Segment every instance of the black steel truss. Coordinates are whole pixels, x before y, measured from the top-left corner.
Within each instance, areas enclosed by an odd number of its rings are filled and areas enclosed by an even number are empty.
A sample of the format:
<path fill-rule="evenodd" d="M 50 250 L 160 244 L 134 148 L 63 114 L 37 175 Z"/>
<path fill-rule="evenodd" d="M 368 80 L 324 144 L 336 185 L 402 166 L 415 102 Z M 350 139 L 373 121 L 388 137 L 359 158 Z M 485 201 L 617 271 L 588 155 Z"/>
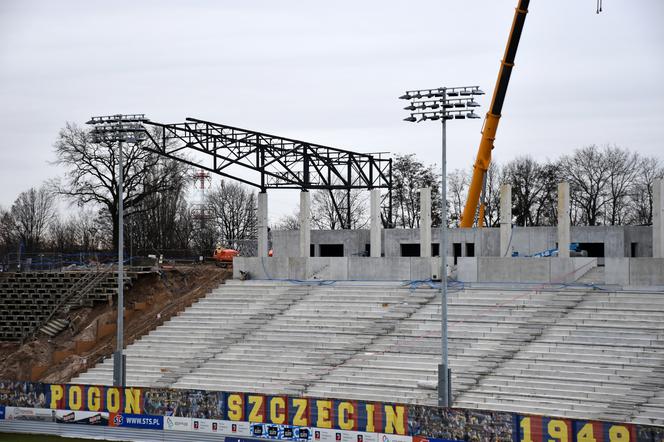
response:
<path fill-rule="evenodd" d="M 148 142 L 146 149 L 172 159 L 178 160 L 257 188 L 264 192 L 269 189 L 327 190 L 342 228 L 351 228 L 351 191 L 358 189 L 388 189 L 382 200 L 382 221 L 384 226 L 390 226 L 392 218 L 392 160 L 380 154 L 360 153 L 277 136 L 187 117 L 184 123 L 168 124 L 146 121 L 144 125 L 160 128 L 158 137 L 155 132 L 147 131 Z M 187 156 L 188 152 L 199 152 L 205 159 L 201 162 Z"/>

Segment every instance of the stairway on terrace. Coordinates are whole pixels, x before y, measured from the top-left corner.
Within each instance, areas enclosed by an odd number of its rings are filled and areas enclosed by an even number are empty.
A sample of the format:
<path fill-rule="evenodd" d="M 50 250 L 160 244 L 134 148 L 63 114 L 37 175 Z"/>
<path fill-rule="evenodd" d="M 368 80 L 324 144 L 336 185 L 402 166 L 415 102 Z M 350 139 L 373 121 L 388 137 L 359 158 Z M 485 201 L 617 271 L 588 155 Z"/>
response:
<path fill-rule="evenodd" d="M 69 296 L 71 288 L 77 286 L 79 282 L 95 272 L 83 271 L 72 271 L 68 272 L 44 272 L 0 273 L 0 340 L 20 340 L 35 330 Z M 72 308 L 84 305 L 88 306 L 100 301 L 109 301 L 117 292 L 117 274 L 112 272 L 104 275 L 82 295 L 78 297 L 67 307 Z"/>

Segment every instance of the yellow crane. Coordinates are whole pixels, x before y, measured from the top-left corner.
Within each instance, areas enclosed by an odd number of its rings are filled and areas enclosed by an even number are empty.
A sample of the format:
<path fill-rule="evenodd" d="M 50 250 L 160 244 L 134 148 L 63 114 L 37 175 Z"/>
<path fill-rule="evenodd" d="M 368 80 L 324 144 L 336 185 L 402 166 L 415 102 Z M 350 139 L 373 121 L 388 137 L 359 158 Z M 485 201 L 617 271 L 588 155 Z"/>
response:
<path fill-rule="evenodd" d="M 486 115 L 482 130 L 482 136 L 473 170 L 473 174 L 469 189 L 465 206 L 460 223 L 460 227 L 468 228 L 473 226 L 479 202 L 478 226 L 482 227 L 483 223 L 485 205 L 482 199 L 486 182 L 486 174 L 491 162 L 491 155 L 504 101 L 506 94 L 520 38 L 523 28 L 530 0 L 519 0 L 514 16 L 512 26 L 494 90 L 489 110 Z"/>
<path fill-rule="evenodd" d="M 482 135 L 476 159 L 473 168 L 473 174 L 469 189 L 465 206 L 461 218 L 460 227 L 468 228 L 473 226 L 477 213 L 478 226 L 483 227 L 485 206 L 484 199 L 484 194 L 486 183 L 486 174 L 490 165 L 492 152 L 503 105 L 507 90 L 512 70 L 514 66 L 514 61 L 529 5 L 530 0 L 520 0 L 516 8 L 510 33 L 502 61 L 489 110 L 486 115 L 482 131 Z M 602 12 L 602 0 L 597 0 L 597 13 Z M 479 213 L 476 212 L 479 204 Z"/>

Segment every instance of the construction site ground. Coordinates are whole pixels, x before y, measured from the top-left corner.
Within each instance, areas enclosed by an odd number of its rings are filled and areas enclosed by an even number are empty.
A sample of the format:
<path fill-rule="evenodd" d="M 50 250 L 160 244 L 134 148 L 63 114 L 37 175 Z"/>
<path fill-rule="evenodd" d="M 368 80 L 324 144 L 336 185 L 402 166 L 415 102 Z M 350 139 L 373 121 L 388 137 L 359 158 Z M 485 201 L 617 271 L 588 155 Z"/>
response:
<path fill-rule="evenodd" d="M 100 325 L 115 323 L 117 316 L 115 304 L 101 303 L 91 307 L 85 307 L 70 311 L 71 327 L 53 338 L 40 333 L 23 344 L 6 342 L 0 342 L 0 380 L 29 380 L 53 383 L 63 383 L 112 354 L 116 345 L 115 332 L 98 338 Z M 213 265 L 193 265 L 163 268 L 157 273 L 140 274 L 125 292 L 125 308 L 133 313 L 125 317 L 124 338 L 125 346 L 132 343 L 186 308 L 232 275 L 229 270 L 219 268 Z M 85 352 L 75 352 L 76 341 L 89 342 L 95 340 L 93 348 Z M 46 367 L 45 371 L 36 378 L 32 376 L 33 368 L 39 366 Z M 66 354 L 71 351 L 73 353 L 54 363 L 56 354 Z"/>

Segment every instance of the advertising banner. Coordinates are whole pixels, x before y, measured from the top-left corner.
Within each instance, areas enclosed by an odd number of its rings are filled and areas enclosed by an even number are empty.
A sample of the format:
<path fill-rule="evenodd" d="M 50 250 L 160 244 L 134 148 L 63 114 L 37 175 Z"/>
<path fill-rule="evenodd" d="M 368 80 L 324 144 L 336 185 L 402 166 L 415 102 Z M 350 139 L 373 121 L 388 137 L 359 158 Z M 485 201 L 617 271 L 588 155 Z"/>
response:
<path fill-rule="evenodd" d="M 55 412 L 54 410 L 39 408 L 16 407 L 8 406 L 5 409 L 5 419 L 8 420 L 36 421 L 53 422 L 55 421 Z"/>
<path fill-rule="evenodd" d="M 138 428 L 158 430 L 164 430 L 164 416 L 159 416 L 143 415 L 129 414 L 111 413 L 109 417 L 109 426 L 116 427 L 123 427 Z"/>
<path fill-rule="evenodd" d="M 158 388 L 119 388 L 106 386 L 49 384 L 14 381 L 0 381 L 0 419 L 119 426 L 221 434 L 229 441 L 246 439 L 281 440 L 293 442 L 593 442 L 641 442 L 664 441 L 664 428 L 660 427 L 553 417 L 524 415 L 506 412 L 349 400 L 296 397 L 281 395 Z"/>
<path fill-rule="evenodd" d="M 311 430 L 306 427 L 297 427 L 288 425 L 266 424 L 251 424 L 251 435 L 258 438 L 277 440 L 300 441 L 304 442 L 311 440 Z"/>
<path fill-rule="evenodd" d="M 406 436 L 391 434 L 384 434 L 384 433 L 379 435 L 379 442 L 412 442 L 412 437 L 410 436 Z"/>
<path fill-rule="evenodd" d="M 225 420 L 192 418 L 192 431 L 195 431 L 207 433 L 213 433 L 225 435 L 234 435 L 249 436 L 249 423 L 227 421 Z"/>
<path fill-rule="evenodd" d="M 413 436 L 413 442 L 464 442 L 460 440 L 447 439 L 431 438 L 430 438 L 419 436 Z"/>
<path fill-rule="evenodd" d="M 636 441 L 636 430 L 633 424 L 622 424 L 606 422 L 600 422 L 554 418 L 543 416 L 515 415 L 515 436 L 515 442 L 623 442 Z"/>
<path fill-rule="evenodd" d="M 46 403 L 49 408 L 99 412 L 105 412 L 143 414 L 143 390 L 139 388 L 123 388 L 103 386 L 49 384 L 45 392 Z"/>
<path fill-rule="evenodd" d="M 179 417 L 173 416 L 167 416 L 163 418 L 163 429 L 171 431 L 192 431 L 192 418 Z"/>
<path fill-rule="evenodd" d="M 357 431 L 324 429 L 315 427 L 310 429 L 311 433 L 311 441 L 314 442 L 380 442 L 380 434 L 376 433 L 361 432 Z"/>
<path fill-rule="evenodd" d="M 74 424 L 99 425 L 104 426 L 108 426 L 109 422 L 109 414 L 105 412 L 76 411 L 64 410 L 55 410 L 55 420 L 57 423 Z"/>

